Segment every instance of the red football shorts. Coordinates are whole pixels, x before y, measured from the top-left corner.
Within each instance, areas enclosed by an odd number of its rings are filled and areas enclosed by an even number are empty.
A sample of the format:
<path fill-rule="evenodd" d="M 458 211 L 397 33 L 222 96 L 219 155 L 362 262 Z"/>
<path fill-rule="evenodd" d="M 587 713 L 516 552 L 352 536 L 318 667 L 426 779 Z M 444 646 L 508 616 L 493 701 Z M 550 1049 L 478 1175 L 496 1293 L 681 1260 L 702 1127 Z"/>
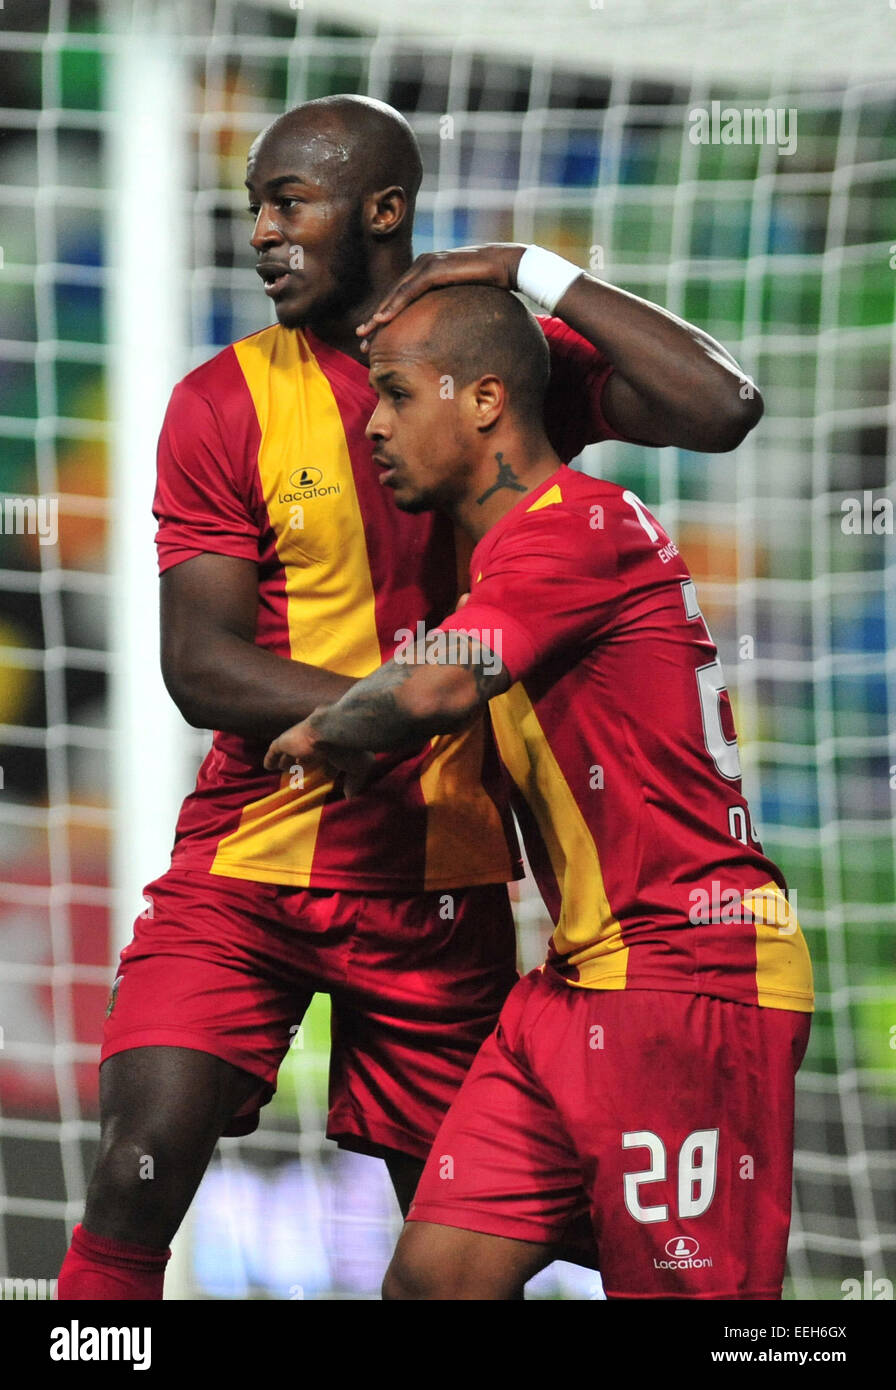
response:
<path fill-rule="evenodd" d="M 438 1134 L 407 1218 L 533 1242 L 563 1244 L 590 1213 L 604 1287 L 609 1297 L 655 1299 L 780 1299 L 791 1211 L 794 1078 L 807 1044 L 811 1016 L 666 991 L 602 991 L 571 987 L 546 969 L 532 972 L 515 987 Z"/>
<path fill-rule="evenodd" d="M 332 995 L 329 1136 L 347 1148 L 377 1154 L 392 1150 L 423 1158 L 483 1039 L 494 1029 L 500 1008 L 516 980 L 514 927 L 505 885 L 397 896 L 299 889 L 172 869 L 144 890 L 151 906 L 136 920 L 134 940 L 124 949 L 104 1028 L 102 1061 L 118 1052 L 145 1046 L 183 1047 L 212 1054 L 259 1078 L 258 1090 L 224 1132 L 245 1135 L 258 1125 L 258 1110 L 274 1093 L 278 1068 L 316 991 Z"/>

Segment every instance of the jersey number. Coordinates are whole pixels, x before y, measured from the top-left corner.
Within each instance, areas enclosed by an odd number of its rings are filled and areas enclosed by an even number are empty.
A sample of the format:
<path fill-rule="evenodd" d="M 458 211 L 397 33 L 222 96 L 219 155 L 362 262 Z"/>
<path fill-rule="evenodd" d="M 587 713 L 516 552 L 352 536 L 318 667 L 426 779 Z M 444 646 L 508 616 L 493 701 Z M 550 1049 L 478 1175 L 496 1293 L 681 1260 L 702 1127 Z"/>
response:
<path fill-rule="evenodd" d="M 697 668 L 696 676 L 706 750 L 720 775 L 729 780 L 738 780 L 741 776 L 741 768 L 736 738 L 729 742 L 726 738 L 722 725 L 720 696 L 727 688 L 720 660 L 716 657 L 714 661 Z M 694 580 L 686 580 L 681 586 L 686 616 L 689 621 L 701 620 L 708 641 L 713 645 L 711 636 L 698 604 Z"/>
<path fill-rule="evenodd" d="M 721 721 L 720 695 L 727 690 L 720 660 L 716 657 L 714 661 L 698 668 L 696 675 L 705 746 L 719 774 L 728 780 L 741 779 L 741 767 L 736 739 L 729 742 L 726 738 Z M 686 580 L 681 586 L 686 615 L 689 621 L 702 620 L 707 639 L 713 647 L 712 639 L 699 607 L 694 580 Z M 658 542 L 660 536 L 639 498 L 630 489 L 623 492 L 623 500 L 632 507 L 641 525 L 651 542 Z"/>
<path fill-rule="evenodd" d="M 719 1130 L 695 1130 L 683 1141 L 678 1158 L 678 1215 L 681 1219 L 698 1217 L 707 1211 L 715 1195 Z M 665 1181 L 667 1172 L 666 1150 L 662 1141 L 655 1133 L 646 1130 L 623 1133 L 622 1149 L 648 1148 L 651 1158 L 650 1167 L 639 1172 L 624 1174 L 624 1199 L 627 1210 L 634 1219 L 643 1224 L 669 1220 L 668 1204 L 642 1205 L 638 1190 L 645 1184 Z"/>

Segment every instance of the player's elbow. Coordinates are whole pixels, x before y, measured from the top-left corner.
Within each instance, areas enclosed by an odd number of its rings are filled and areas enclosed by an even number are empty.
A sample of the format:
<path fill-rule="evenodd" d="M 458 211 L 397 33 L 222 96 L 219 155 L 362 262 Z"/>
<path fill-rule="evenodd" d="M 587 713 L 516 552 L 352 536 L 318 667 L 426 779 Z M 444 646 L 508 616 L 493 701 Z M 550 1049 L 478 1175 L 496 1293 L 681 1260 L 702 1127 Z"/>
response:
<path fill-rule="evenodd" d="M 207 721 L 207 714 L 202 692 L 209 689 L 208 681 L 197 668 L 174 657 L 170 652 L 166 653 L 163 648 L 161 667 L 164 684 L 172 700 L 186 722 L 193 727 L 201 729 L 212 727 Z"/>
<path fill-rule="evenodd" d="M 721 453 L 730 452 L 739 446 L 762 417 L 764 410 L 763 398 L 757 387 L 744 377 L 739 387 L 729 389 L 724 401 L 708 429 L 709 441 L 704 447 L 707 452 Z"/>
<path fill-rule="evenodd" d="M 202 729 L 210 727 L 210 723 L 203 712 L 203 707 L 200 701 L 186 690 L 178 686 L 174 686 L 166 679 L 166 687 L 173 701 L 186 723 L 195 728 Z"/>

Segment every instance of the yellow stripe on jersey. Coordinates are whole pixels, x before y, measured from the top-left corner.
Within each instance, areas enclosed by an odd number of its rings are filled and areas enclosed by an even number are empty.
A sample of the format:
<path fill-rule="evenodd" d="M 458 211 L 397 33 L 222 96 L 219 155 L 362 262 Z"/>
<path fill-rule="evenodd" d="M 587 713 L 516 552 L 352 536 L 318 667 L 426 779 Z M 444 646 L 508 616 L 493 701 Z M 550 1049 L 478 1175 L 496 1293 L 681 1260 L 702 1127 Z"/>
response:
<path fill-rule="evenodd" d="M 458 865 L 463 864 L 464 879 L 471 884 L 488 881 L 502 857 L 506 867 L 505 878 L 512 878 L 514 869 L 502 830 L 500 817 L 494 803 L 482 785 L 477 773 L 483 762 L 485 738 L 485 717 L 460 735 L 438 736 L 431 741 L 433 754 L 420 771 L 419 783 L 427 810 L 425 887 L 442 884 L 457 876 Z"/>
<path fill-rule="evenodd" d="M 623 943 L 619 924 L 609 906 L 598 851 L 577 802 L 561 770 L 523 685 L 519 682 L 489 704 L 501 756 L 518 789 L 526 801 L 540 830 L 561 895 L 561 912 L 552 937 L 553 948 L 580 969 L 579 982 L 603 989 L 625 989 L 629 949 Z"/>
<path fill-rule="evenodd" d="M 813 1012 L 813 980 L 811 963 L 807 946 L 796 916 L 784 895 L 773 881 L 743 895 L 743 902 L 755 925 L 756 941 L 756 978 L 758 1002 L 761 1006 L 803 1012 Z"/>
<path fill-rule="evenodd" d="M 553 504 L 561 503 L 563 499 L 559 484 L 554 484 L 550 489 L 534 502 L 531 506 L 527 508 L 527 512 L 532 512 Z"/>
<path fill-rule="evenodd" d="M 341 416 L 332 389 L 302 334 L 273 327 L 234 346 L 254 403 L 261 433 L 258 463 L 262 490 L 286 575 L 287 615 L 292 659 L 360 678 L 380 665 L 381 656 L 376 626 L 374 590 L 363 539 L 364 526 Z M 279 498 L 296 490 L 289 480 L 305 468 L 320 473 L 320 496 L 307 498 L 302 504 L 302 526 L 291 526 L 291 503 Z"/>
<path fill-rule="evenodd" d="M 252 397 L 261 433 L 258 462 L 261 485 L 285 576 L 291 658 L 359 678 L 380 666 L 381 656 L 375 621 L 375 596 L 363 539 L 364 528 L 342 421 L 331 387 L 302 334 L 273 327 L 233 346 Z M 310 772 L 298 797 L 286 772 L 278 791 L 244 807 L 238 828 L 220 841 L 211 872 L 241 878 L 249 868 L 253 879 L 304 885 L 308 879 L 326 793 L 333 783 Z M 306 498 L 301 505 L 301 526 L 295 526 L 294 493 L 314 490 L 302 486 L 302 469 L 319 483 L 319 495 Z"/>

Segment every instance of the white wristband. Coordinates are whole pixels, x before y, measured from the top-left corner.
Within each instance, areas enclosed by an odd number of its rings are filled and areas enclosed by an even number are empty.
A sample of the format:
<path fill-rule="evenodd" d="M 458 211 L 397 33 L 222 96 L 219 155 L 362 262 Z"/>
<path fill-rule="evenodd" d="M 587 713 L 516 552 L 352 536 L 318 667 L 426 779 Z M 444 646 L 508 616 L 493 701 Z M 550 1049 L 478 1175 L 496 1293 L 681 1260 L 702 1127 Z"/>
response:
<path fill-rule="evenodd" d="M 550 251 L 536 245 L 529 245 L 524 253 L 517 268 L 517 289 L 551 314 L 559 301 L 573 282 L 583 273 L 581 268 Z"/>

